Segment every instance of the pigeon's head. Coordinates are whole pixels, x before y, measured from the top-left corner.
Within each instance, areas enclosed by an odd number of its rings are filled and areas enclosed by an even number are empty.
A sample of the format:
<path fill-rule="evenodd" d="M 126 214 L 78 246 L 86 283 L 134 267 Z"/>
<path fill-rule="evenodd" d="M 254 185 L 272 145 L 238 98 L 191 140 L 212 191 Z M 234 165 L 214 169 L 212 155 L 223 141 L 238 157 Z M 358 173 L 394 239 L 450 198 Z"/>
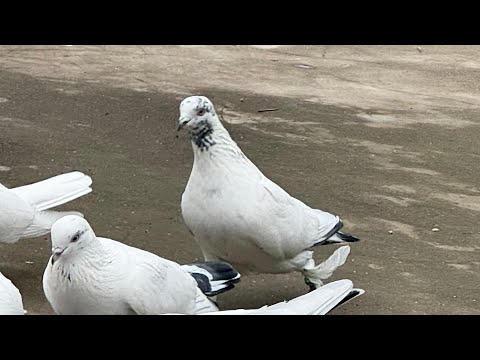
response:
<path fill-rule="evenodd" d="M 214 107 L 211 101 L 207 97 L 203 96 L 191 96 L 184 99 L 180 104 L 179 111 L 180 109 L 180 116 L 178 122 L 178 126 L 177 131 L 185 127 L 190 130 L 200 127 L 205 124 L 211 124 L 215 116 L 216 116 Z"/>
<path fill-rule="evenodd" d="M 91 241 L 95 238 L 95 234 L 87 221 L 82 217 L 75 215 L 68 215 L 61 218 L 53 224 L 51 230 L 52 252 L 52 264 L 60 258 L 60 257 L 65 258 L 71 257 L 77 249 L 83 248 Z"/>

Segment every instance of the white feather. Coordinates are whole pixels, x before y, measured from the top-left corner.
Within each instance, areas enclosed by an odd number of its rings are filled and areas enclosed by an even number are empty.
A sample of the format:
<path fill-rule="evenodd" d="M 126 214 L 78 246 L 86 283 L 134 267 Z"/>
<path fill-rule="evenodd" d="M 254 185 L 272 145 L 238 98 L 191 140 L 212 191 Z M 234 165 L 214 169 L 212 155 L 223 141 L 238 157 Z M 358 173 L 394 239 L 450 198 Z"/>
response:
<path fill-rule="evenodd" d="M 351 281 L 347 279 L 343 279 L 329 283 L 311 292 L 288 301 L 278 303 L 270 306 L 266 306 L 256 309 L 240 309 L 220 311 L 208 312 L 203 313 L 200 315 L 324 315 L 329 312 L 345 299 L 349 295 L 351 291 L 356 291 L 359 293 L 355 297 L 362 295 L 365 291 L 361 289 L 354 289 Z"/>
<path fill-rule="evenodd" d="M 24 315 L 24 310 L 23 306 L 22 297 L 19 291 L 12 282 L 1 273 L 0 274 L 0 315 Z"/>
<path fill-rule="evenodd" d="M 26 201 L 38 211 L 49 209 L 64 204 L 89 193 L 93 190 L 90 187 L 92 183 L 92 179 L 88 176 L 78 171 L 63 174 L 31 184 L 11 189 L 13 192 Z"/>
<path fill-rule="evenodd" d="M 64 251 L 52 266 L 52 258 L 50 258 L 43 277 L 44 292 L 56 314 L 105 314 L 118 315 L 137 314 L 142 315 L 175 312 L 186 314 L 194 314 L 198 311 L 213 311 L 217 308 L 199 291 L 195 279 L 176 263 L 146 251 L 106 238 L 96 237 L 85 219 L 74 216 L 67 216 L 53 224 L 51 236 L 53 247 Z M 77 242 L 71 243 L 68 237 L 85 230 Z"/>
<path fill-rule="evenodd" d="M 46 209 L 61 205 L 91 192 L 92 179 L 88 176 L 80 172 L 76 171 L 56 176 L 36 183 L 10 189 L 0 185 L 0 242 L 9 243 L 14 243 L 20 239 L 41 236 L 49 233 L 52 225 L 55 221 L 64 216 L 72 214 L 83 216 L 80 212 L 69 212 L 47 211 Z"/>
<path fill-rule="evenodd" d="M 337 216 L 308 206 L 288 193 L 269 179 L 252 163 L 231 138 L 228 132 L 221 123 L 211 102 L 205 97 L 188 97 L 181 102 L 179 125 L 188 128 L 191 135 L 194 158 L 193 167 L 183 195 L 181 205 L 184 221 L 197 240 L 206 260 L 222 260 L 229 263 L 242 273 L 248 272 L 281 273 L 300 271 L 316 285 L 321 286 L 324 273 L 320 274 L 314 264 L 310 248 L 328 239 L 341 220 Z M 344 258 L 340 259 L 333 270 L 344 264 L 349 253 L 343 252 Z"/>

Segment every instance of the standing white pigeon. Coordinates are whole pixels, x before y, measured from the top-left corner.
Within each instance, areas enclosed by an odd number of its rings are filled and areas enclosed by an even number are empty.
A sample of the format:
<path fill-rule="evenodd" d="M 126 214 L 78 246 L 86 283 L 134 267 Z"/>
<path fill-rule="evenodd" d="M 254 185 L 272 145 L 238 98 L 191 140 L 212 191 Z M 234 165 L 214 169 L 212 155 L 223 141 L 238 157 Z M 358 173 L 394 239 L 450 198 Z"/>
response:
<path fill-rule="evenodd" d="M 262 173 L 246 156 L 232 139 L 221 123 L 210 100 L 203 96 L 191 96 L 181 102 L 178 129 L 185 128 L 189 131 L 193 148 L 194 160 L 191 174 L 182 197 L 181 207 L 184 221 L 198 243 L 206 260 L 224 260 L 241 272 L 282 273 L 300 270 L 311 289 L 324 285 L 322 280 L 329 278 L 335 270 L 345 262 L 350 250 L 348 246 L 341 247 L 325 262 L 315 266 L 312 247 L 325 244 L 355 242 L 358 238 L 340 231 L 343 225 L 339 217 L 310 207 L 292 196 L 266 177 Z"/>
<path fill-rule="evenodd" d="M 61 205 L 78 198 L 91 192 L 92 179 L 88 176 L 78 171 L 62 174 L 51 178 L 27 185 L 10 189 L 0 184 L 0 243 L 13 243 L 24 238 L 31 238 L 44 235 L 50 232 L 52 224 L 61 217 L 71 214 L 83 216 L 80 212 L 62 212 L 46 210 Z"/>
<path fill-rule="evenodd" d="M 365 290 L 353 288 L 353 283 L 349 279 L 344 279 L 329 283 L 311 292 L 288 301 L 281 302 L 270 306 L 264 306 L 258 309 L 243 309 L 227 310 L 215 312 L 208 312 L 199 315 L 325 315 L 334 309 L 359 296 L 364 294 Z"/>
<path fill-rule="evenodd" d="M 206 296 L 213 296 L 229 289 L 239 280 L 240 274 L 227 264 L 223 263 L 190 264 L 183 267 L 176 263 L 162 258 L 154 254 L 110 239 L 97 237 L 87 221 L 81 217 L 70 215 L 55 222 L 51 229 L 52 253 L 43 276 L 43 286 L 44 292 L 54 311 L 62 315 L 126 315 L 130 314 L 147 315 L 167 313 L 196 314 L 209 311 L 218 311 L 217 305 Z"/>
<path fill-rule="evenodd" d="M 0 315 L 24 315 L 24 310 L 23 306 L 22 297 L 17 287 L 7 278 L 0 272 Z"/>

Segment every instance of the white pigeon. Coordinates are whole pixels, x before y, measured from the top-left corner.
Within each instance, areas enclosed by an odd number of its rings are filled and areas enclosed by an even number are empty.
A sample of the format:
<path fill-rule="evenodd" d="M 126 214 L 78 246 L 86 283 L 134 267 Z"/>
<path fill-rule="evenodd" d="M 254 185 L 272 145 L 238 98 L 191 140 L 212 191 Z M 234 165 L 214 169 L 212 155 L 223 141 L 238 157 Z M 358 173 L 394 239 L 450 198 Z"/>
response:
<path fill-rule="evenodd" d="M 221 123 L 212 103 L 205 96 L 193 96 L 182 100 L 179 110 L 178 130 L 185 127 L 190 134 L 194 156 L 193 168 L 182 197 L 181 206 L 184 222 L 197 241 L 206 261 L 222 260 L 228 262 L 243 274 L 248 272 L 267 273 L 285 273 L 297 270 L 304 275 L 306 283 L 313 289 L 323 285 L 322 281 L 330 277 L 334 271 L 346 261 L 350 250 L 348 246 L 340 247 L 327 262 L 315 266 L 312 247 L 326 244 L 356 242 L 358 238 L 340 231 L 343 225 L 338 216 L 310 207 L 293 197 L 269 179 L 251 162 L 234 141 Z"/>
<path fill-rule="evenodd" d="M 110 239 L 97 237 L 87 221 L 80 217 L 71 215 L 61 218 L 51 228 L 52 254 L 43 275 L 43 287 L 45 295 L 55 312 L 62 315 L 126 315 L 130 314 L 147 315 L 167 313 L 196 314 L 208 311 L 218 311 L 216 304 L 207 297 L 216 295 L 229 289 L 239 280 L 240 274 L 227 264 L 223 263 L 192 264 L 183 266 L 149 252 Z"/>
<path fill-rule="evenodd" d="M 0 272 L 0 315 L 24 315 L 25 312 L 23 306 L 22 297 L 17 287 L 7 278 Z"/>
<path fill-rule="evenodd" d="M 31 238 L 48 234 L 53 223 L 60 218 L 67 215 L 72 214 L 83 216 L 81 213 L 72 211 L 68 212 L 53 211 L 48 209 L 61 205 L 78 198 L 91 192 L 92 179 L 88 176 L 78 171 L 62 174 L 51 178 L 27 185 L 9 189 L 0 184 L 0 243 L 13 243 L 24 238 Z"/>
<path fill-rule="evenodd" d="M 215 312 L 207 312 L 199 315 L 325 315 L 341 305 L 365 293 L 364 289 L 359 289 L 353 288 L 352 280 L 344 279 L 329 283 L 304 295 L 300 296 L 289 301 L 282 302 L 269 306 L 264 306 L 258 309 L 243 309 L 227 310 Z"/>

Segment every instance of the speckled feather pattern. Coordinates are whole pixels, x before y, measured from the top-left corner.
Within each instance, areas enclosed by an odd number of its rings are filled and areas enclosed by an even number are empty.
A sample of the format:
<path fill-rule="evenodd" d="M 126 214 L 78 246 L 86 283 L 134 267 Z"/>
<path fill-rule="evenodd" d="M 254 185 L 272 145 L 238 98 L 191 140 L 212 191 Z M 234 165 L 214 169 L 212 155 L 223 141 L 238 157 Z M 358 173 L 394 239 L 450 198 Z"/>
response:
<path fill-rule="evenodd" d="M 190 131 L 207 122 L 211 141 L 214 145 L 209 146 L 207 151 L 192 141 L 194 160 L 192 171 L 183 195 L 181 204 L 184 221 L 197 240 L 207 260 L 220 259 L 229 262 L 241 272 L 248 271 L 279 273 L 303 269 L 312 257 L 308 249 L 325 240 L 327 235 L 340 221 L 338 216 L 312 208 L 292 196 L 265 176 L 247 157 L 233 140 L 216 115 L 212 105 L 205 97 L 191 97 L 184 100 L 180 107 L 181 118 L 185 122 L 191 118 L 185 125 Z M 195 114 L 206 103 L 212 109 L 196 121 Z"/>

